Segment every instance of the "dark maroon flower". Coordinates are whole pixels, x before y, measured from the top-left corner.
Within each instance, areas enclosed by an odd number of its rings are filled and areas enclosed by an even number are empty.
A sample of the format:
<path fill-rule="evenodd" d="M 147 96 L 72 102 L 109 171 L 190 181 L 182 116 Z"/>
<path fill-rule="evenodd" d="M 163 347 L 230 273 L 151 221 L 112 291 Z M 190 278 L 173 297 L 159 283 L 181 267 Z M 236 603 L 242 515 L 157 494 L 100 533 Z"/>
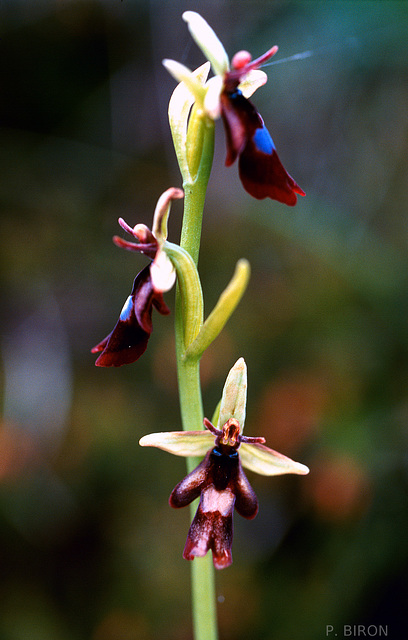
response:
<path fill-rule="evenodd" d="M 134 281 L 132 290 L 123 307 L 118 320 L 112 332 L 102 341 L 92 349 L 92 353 L 100 353 L 95 363 L 98 367 L 119 366 L 135 362 L 145 352 L 152 330 L 152 313 L 153 307 L 163 315 L 169 314 L 170 310 L 163 300 L 163 292 L 169 290 L 174 284 L 176 277 L 174 268 L 164 249 L 167 233 L 167 218 L 169 213 L 171 201 L 183 197 L 183 193 L 180 189 L 170 188 L 159 198 L 155 211 L 152 232 L 146 225 L 140 224 L 132 228 L 120 217 L 119 222 L 122 228 L 136 239 L 136 243 L 125 240 L 117 236 L 113 238 L 116 245 L 131 251 L 142 253 L 151 259 L 152 263 L 140 271 Z"/>
<path fill-rule="evenodd" d="M 231 69 L 228 56 L 222 44 L 212 29 L 200 15 L 192 11 L 186 11 L 183 16 L 194 39 L 211 64 L 215 76 L 202 85 L 194 74 L 183 65 L 171 60 L 163 61 L 166 67 L 174 77 L 186 85 L 203 111 L 208 117 L 215 119 L 221 116 L 225 127 L 227 143 L 226 165 L 229 166 L 239 157 L 239 174 L 244 188 L 254 197 L 260 199 L 268 197 L 291 206 L 296 204 L 298 195 L 305 195 L 305 193 L 283 167 L 271 137 L 259 113 L 248 99 L 256 89 L 263 85 L 267 79 L 266 74 L 259 69 L 277 52 L 278 47 L 274 46 L 253 62 L 248 51 L 240 51 L 232 58 Z"/>
<path fill-rule="evenodd" d="M 156 447 L 179 456 L 205 456 L 201 463 L 174 488 L 169 500 L 171 506 L 177 508 L 184 507 L 200 496 L 199 505 L 189 531 L 183 555 L 185 559 L 192 560 L 197 556 L 204 556 L 211 548 L 215 567 L 221 569 L 230 565 L 232 561 L 231 549 L 233 534 L 233 512 L 235 508 L 240 515 L 248 519 L 254 518 L 258 510 L 257 499 L 241 466 L 263 475 L 271 476 L 293 473 L 303 475 L 310 471 L 307 467 L 265 446 L 264 437 L 248 437 L 243 435 L 246 407 L 247 385 L 247 369 L 244 359 L 240 358 L 230 370 L 225 383 L 219 408 L 216 428 L 204 417 L 205 430 L 165 432 L 154 433 L 143 436 L 139 442 L 141 446 Z"/>
<path fill-rule="evenodd" d="M 234 508 L 242 516 L 248 519 L 254 518 L 259 510 L 257 498 L 243 470 L 237 449 L 242 442 L 263 443 L 264 438 L 250 438 L 240 435 L 240 427 L 237 421 L 231 418 L 223 427 L 222 431 L 218 430 L 205 418 L 205 426 L 216 436 L 214 448 L 208 451 L 203 461 L 174 488 L 169 500 L 170 505 L 175 508 L 185 507 L 200 495 L 200 500 L 198 508 L 189 530 L 183 556 L 187 561 L 202 556 L 212 549 L 214 566 L 218 569 L 226 568 L 232 563 L 233 517 Z"/>

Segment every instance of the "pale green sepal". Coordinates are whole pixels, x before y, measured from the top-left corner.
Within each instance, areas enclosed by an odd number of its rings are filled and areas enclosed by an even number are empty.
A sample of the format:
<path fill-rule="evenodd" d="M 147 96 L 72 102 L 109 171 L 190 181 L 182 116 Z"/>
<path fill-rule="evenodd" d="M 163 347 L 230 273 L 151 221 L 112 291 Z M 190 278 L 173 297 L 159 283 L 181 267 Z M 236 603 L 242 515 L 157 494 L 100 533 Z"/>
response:
<path fill-rule="evenodd" d="M 173 454 L 184 457 L 197 457 L 204 456 L 214 445 L 214 435 L 207 431 L 186 431 L 164 432 L 154 433 L 143 436 L 138 442 L 142 446 L 156 447 Z"/>
<path fill-rule="evenodd" d="M 188 348 L 185 355 L 186 358 L 195 358 L 200 357 L 203 353 L 219 334 L 234 311 L 240 301 L 247 286 L 250 274 L 250 266 L 248 260 L 242 259 L 238 261 L 233 277 L 228 285 L 221 295 L 213 310 L 205 321 L 193 343 Z"/>
<path fill-rule="evenodd" d="M 168 111 L 170 127 L 177 158 L 182 176 L 184 182 L 190 182 L 192 179 L 189 168 L 186 149 L 187 149 L 187 130 L 190 111 L 195 99 L 195 98 L 184 82 L 180 82 L 180 84 L 176 86 L 170 99 Z M 192 75 L 200 84 L 202 91 L 211 65 L 207 62 L 194 71 Z"/>
<path fill-rule="evenodd" d="M 240 458 L 243 466 L 248 469 L 261 475 L 270 476 L 288 474 L 294 474 L 305 475 L 309 473 L 309 468 L 301 463 L 296 462 L 285 456 L 261 444 L 244 443 L 240 444 L 239 452 Z"/>
<path fill-rule="evenodd" d="M 196 265 L 188 252 L 179 246 L 166 241 L 163 248 L 166 253 L 175 267 L 181 296 L 184 332 L 184 345 L 185 349 L 190 345 L 197 335 L 203 323 L 203 298 L 200 280 Z"/>
<path fill-rule="evenodd" d="M 193 11 L 185 11 L 182 16 L 187 23 L 190 32 L 195 41 L 205 56 L 211 63 L 213 70 L 216 75 L 224 75 L 229 69 L 229 58 L 221 42 L 213 30 L 204 19 L 201 15 Z"/>
<path fill-rule="evenodd" d="M 218 421 L 217 425 L 218 429 L 222 429 L 223 425 L 232 418 L 238 421 L 240 428 L 240 433 L 242 433 L 244 425 L 246 412 L 247 384 L 247 368 L 244 358 L 241 357 L 235 364 L 230 371 L 227 377 L 223 390 Z"/>

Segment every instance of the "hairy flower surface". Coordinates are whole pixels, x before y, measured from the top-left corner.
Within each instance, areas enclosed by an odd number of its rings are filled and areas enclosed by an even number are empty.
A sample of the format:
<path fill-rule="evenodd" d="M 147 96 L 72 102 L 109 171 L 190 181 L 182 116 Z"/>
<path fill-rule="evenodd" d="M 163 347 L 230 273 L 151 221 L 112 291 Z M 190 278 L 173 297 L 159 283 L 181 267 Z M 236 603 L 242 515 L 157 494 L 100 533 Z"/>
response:
<path fill-rule="evenodd" d="M 200 497 L 199 507 L 189 529 L 183 557 L 188 560 L 203 556 L 211 549 L 215 568 L 223 569 L 232 563 L 233 515 L 234 508 L 242 516 L 248 519 L 254 518 L 258 511 L 258 500 L 243 470 L 243 466 L 262 475 L 279 475 L 291 473 L 305 475 L 310 471 L 307 467 L 265 446 L 263 437 L 249 437 L 242 435 L 245 416 L 247 377 L 245 361 L 241 357 L 231 370 L 224 387 L 220 408 L 217 429 L 208 419 L 204 418 L 205 431 L 186 431 L 155 433 L 142 437 L 139 445 L 157 447 L 179 456 L 205 456 L 202 462 L 175 487 L 170 496 L 170 505 L 175 508 L 183 507 Z"/>
<path fill-rule="evenodd" d="M 221 116 L 225 127 L 227 146 L 226 166 L 230 165 L 238 158 L 240 178 L 245 189 L 254 197 L 260 199 L 268 197 L 291 206 L 296 204 L 297 196 L 306 194 L 286 171 L 279 158 L 274 144 L 262 118 L 254 106 L 248 99 L 256 89 L 266 83 L 267 75 L 258 68 L 270 59 L 279 49 L 276 45 L 260 57 L 253 61 L 248 51 L 240 51 L 233 57 L 231 68 L 228 56 L 221 42 L 206 21 L 197 12 L 187 11 L 183 15 L 191 34 L 211 65 L 215 76 L 203 84 L 197 77 L 197 72 L 192 73 L 187 67 L 173 60 L 164 60 L 164 64 L 171 74 L 192 93 L 196 102 L 209 118 L 216 119 Z"/>
<path fill-rule="evenodd" d="M 167 236 L 167 222 L 171 201 L 183 197 L 183 193 L 180 189 L 170 188 L 158 200 L 155 212 L 152 231 L 141 223 L 132 228 L 120 217 L 119 222 L 120 226 L 137 240 L 137 244 L 115 236 L 114 241 L 117 246 L 144 254 L 151 259 L 152 263 L 140 271 L 134 281 L 132 290 L 123 307 L 116 325 L 110 334 L 92 349 L 92 353 L 100 353 L 95 363 L 98 367 L 119 366 L 134 362 L 145 352 L 152 330 L 152 313 L 153 307 L 163 315 L 169 314 L 170 310 L 164 302 L 163 293 L 173 286 L 176 278 L 176 274 L 173 266 L 165 251 L 164 246 Z"/>

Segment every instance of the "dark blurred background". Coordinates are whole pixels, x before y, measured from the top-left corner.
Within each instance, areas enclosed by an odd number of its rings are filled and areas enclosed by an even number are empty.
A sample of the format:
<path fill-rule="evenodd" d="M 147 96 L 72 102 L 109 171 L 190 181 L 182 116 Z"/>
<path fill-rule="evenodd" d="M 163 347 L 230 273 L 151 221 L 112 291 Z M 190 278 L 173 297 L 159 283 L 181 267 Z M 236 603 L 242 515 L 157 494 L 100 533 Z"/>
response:
<path fill-rule="evenodd" d="M 156 200 L 168 186 L 181 186 L 167 121 L 167 104 L 175 83 L 160 63 L 167 56 L 194 67 L 204 61 L 180 16 L 185 9 L 197 9 L 210 22 L 231 54 L 244 47 L 257 56 L 276 43 L 281 49 L 268 70 L 269 82 L 253 98 L 267 124 L 284 165 L 307 193 L 293 210 L 272 201 L 254 201 L 240 186 L 236 167 L 224 168 L 225 147 L 221 122 L 217 124 L 215 160 L 206 203 L 200 264 L 207 314 L 231 276 L 237 259 L 247 257 L 253 266 L 249 289 L 227 327 L 202 360 L 204 411 L 211 418 L 229 368 L 243 354 L 249 368 L 249 399 L 246 434 L 266 436 L 268 445 L 310 466 L 310 476 L 269 478 L 248 474 L 260 500 L 260 513 L 253 523 L 235 517 L 234 565 L 216 576 L 222 640 L 316 640 L 327 637 L 327 624 L 343 637 L 343 625 L 362 625 L 379 635 L 384 627 L 392 640 L 408 637 L 406 610 L 408 594 L 408 254 L 407 194 L 408 146 L 408 2 L 360 1 L 176 0 L 0 0 L 1 133 L 1 359 L 2 421 L 0 440 L 0 640 L 190 640 L 189 565 L 181 556 L 189 523 L 188 509 L 177 512 L 168 507 L 168 494 L 185 473 L 185 460 L 137 446 L 139 437 L 152 431 L 180 429 L 174 361 L 173 317 L 154 316 L 154 330 L 147 352 L 137 364 L 115 370 L 96 368 L 91 350 L 112 328 L 145 258 L 116 249 L 110 238 L 119 231 L 117 217 L 150 225 Z M 170 217 L 170 240 L 178 242 L 182 205 L 176 202 Z M 173 310 L 172 291 L 165 298 Z"/>

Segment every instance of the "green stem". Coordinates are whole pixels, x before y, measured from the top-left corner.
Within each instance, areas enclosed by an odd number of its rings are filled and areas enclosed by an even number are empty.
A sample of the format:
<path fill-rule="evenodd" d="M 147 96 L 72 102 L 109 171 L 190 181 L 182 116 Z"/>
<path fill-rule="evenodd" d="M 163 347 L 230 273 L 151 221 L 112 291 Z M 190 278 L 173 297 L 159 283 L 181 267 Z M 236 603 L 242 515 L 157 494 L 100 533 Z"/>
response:
<path fill-rule="evenodd" d="M 203 117 L 202 124 L 204 128 L 201 159 L 195 179 L 183 184 L 185 194 L 183 223 L 182 228 L 180 246 L 188 252 L 197 266 L 200 246 L 202 219 L 205 195 L 212 164 L 214 140 L 214 124 Z M 185 336 L 191 333 L 184 327 L 181 295 L 177 286 L 175 322 L 177 367 L 182 425 L 184 430 L 198 430 L 203 428 L 203 409 L 201 391 L 199 366 L 200 358 L 184 359 L 185 350 L 189 345 L 185 343 Z M 211 555 L 207 554 L 206 558 L 195 558 L 191 564 L 193 626 L 194 626 L 194 640 L 218 640 L 215 595 L 215 578 Z M 192 471 L 199 462 L 197 458 L 187 458 L 187 472 Z M 192 517 L 197 506 L 195 503 L 192 507 Z"/>
<path fill-rule="evenodd" d="M 191 571 L 192 583 L 193 618 L 194 632 L 195 640 L 217 640 L 218 636 L 215 591 L 214 569 L 211 554 L 209 553 L 203 558 L 196 558 L 192 563 Z M 193 604 L 199 602 L 198 606 Z"/>

